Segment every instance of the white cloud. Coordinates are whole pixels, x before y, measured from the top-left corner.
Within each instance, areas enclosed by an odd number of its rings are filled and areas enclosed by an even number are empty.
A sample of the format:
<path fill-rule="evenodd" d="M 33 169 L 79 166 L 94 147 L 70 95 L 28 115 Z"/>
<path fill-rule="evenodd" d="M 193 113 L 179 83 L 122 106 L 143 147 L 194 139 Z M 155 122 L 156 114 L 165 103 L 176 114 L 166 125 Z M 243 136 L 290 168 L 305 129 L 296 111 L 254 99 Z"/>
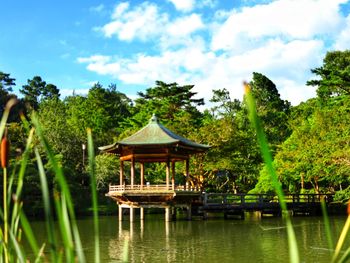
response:
<path fill-rule="evenodd" d="M 174 5 L 176 9 L 180 11 L 187 12 L 192 11 L 195 5 L 195 0 L 167 0 L 169 1 Z"/>
<path fill-rule="evenodd" d="M 337 39 L 335 46 L 346 48 L 350 40 L 350 16 L 345 20 L 339 10 L 339 5 L 346 0 L 276 0 L 266 4 L 261 4 L 240 9 L 222 10 L 214 10 L 212 17 L 204 17 L 204 14 L 191 12 L 176 17 L 163 12 L 158 5 L 145 2 L 137 6 L 132 6 L 127 2 L 121 3 L 115 7 L 110 23 L 100 28 L 106 37 L 116 36 L 120 41 L 142 40 L 153 53 L 145 51 L 133 55 L 113 56 L 94 55 L 89 57 L 78 58 L 77 62 L 86 64 L 88 70 L 119 79 L 123 84 L 153 85 L 155 80 L 161 80 L 167 82 L 177 82 L 181 85 L 186 84 L 195 84 L 195 91 L 208 101 L 212 95 L 212 89 L 228 89 L 234 98 L 242 99 L 243 93 L 242 80 L 251 81 L 252 71 L 264 74 L 276 84 L 282 97 L 296 104 L 315 95 L 315 89 L 304 85 L 311 76 L 310 69 L 321 65 L 323 57 L 331 42 Z M 191 7 L 180 11 L 191 10 L 200 6 L 199 2 L 191 1 Z M 190 6 L 189 1 L 181 4 Z M 202 17 L 211 24 L 205 24 Z M 175 4 L 181 5 L 176 1 L 171 1 Z"/>
<path fill-rule="evenodd" d="M 235 49 L 242 50 L 247 43 L 253 41 L 258 41 L 262 38 L 269 37 L 282 36 L 288 39 L 308 39 L 323 34 L 329 34 L 336 31 L 343 21 L 339 11 L 339 4 L 345 0 L 297 0 L 276 0 L 269 4 L 243 8 L 241 12 L 233 12 L 223 25 L 222 24 L 214 34 L 212 41 L 212 49 L 217 50 L 222 49 L 226 50 Z"/>
<path fill-rule="evenodd" d="M 168 18 L 166 14 L 160 14 L 157 5 L 145 2 L 131 10 L 129 10 L 129 4 L 124 2 L 116 6 L 114 11 L 112 15 L 112 21 L 101 28 L 100 29 L 106 37 L 111 37 L 115 35 L 121 40 L 127 41 L 131 41 L 135 39 L 139 39 L 145 41 L 150 37 L 157 35 L 159 35 L 159 29 L 163 27 L 163 24 L 167 22 Z"/>
<path fill-rule="evenodd" d="M 197 14 L 191 14 L 191 15 L 184 17 L 179 18 L 177 19 L 173 22 L 168 24 L 167 29 L 166 29 L 169 35 L 173 37 L 176 37 L 187 36 L 196 31 L 204 28 L 204 25 L 202 21 L 200 16 Z"/>
<path fill-rule="evenodd" d="M 346 19 L 346 24 L 345 22 L 344 27 L 341 31 L 337 37 L 336 41 L 334 45 L 334 49 L 339 50 L 343 50 L 350 49 L 350 14 Z"/>

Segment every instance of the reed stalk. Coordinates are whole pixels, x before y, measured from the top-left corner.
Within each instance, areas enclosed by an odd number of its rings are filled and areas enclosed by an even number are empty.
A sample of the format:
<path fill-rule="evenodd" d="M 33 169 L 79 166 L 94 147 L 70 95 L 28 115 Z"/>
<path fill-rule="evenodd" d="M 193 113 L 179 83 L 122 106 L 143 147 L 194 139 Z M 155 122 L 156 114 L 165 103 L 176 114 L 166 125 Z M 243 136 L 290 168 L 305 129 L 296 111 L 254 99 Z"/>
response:
<path fill-rule="evenodd" d="M 284 193 L 280 182 L 279 182 L 277 174 L 273 165 L 273 161 L 264 130 L 260 122 L 260 120 L 257 114 L 255 100 L 250 87 L 248 83 L 244 82 L 244 86 L 246 102 L 248 107 L 250 121 L 257 134 L 257 138 L 260 148 L 261 153 L 266 167 L 270 176 L 271 181 L 279 200 L 280 205 L 282 212 L 285 216 L 285 220 L 287 229 L 289 250 L 289 258 L 291 263 L 296 263 L 300 262 L 298 249 L 297 242 L 294 230 L 288 212 Z"/>

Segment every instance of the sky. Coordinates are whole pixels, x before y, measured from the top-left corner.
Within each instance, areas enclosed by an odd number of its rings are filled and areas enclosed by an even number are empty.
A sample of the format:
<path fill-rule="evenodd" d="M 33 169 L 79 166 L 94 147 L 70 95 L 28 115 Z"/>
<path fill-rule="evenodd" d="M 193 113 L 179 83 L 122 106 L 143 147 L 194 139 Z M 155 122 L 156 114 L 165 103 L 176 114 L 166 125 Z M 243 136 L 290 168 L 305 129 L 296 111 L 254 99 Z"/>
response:
<path fill-rule="evenodd" d="M 305 86 L 307 80 L 316 78 L 311 69 L 321 66 L 325 54 L 329 51 L 350 49 L 350 0 L 153 0 L 145 1 L 131 0 L 127 1 L 97 0 L 71 1 L 19 0 L 15 1 L 1 0 L 0 31 L 0 71 L 11 74 L 16 80 L 15 92 L 30 79 L 39 74 L 47 83 L 55 84 L 60 90 L 62 97 L 73 94 L 85 94 L 94 83 L 99 82 L 106 87 L 112 83 L 117 84 L 117 89 L 131 98 L 137 98 L 137 92 L 154 86 L 156 80 L 182 85 L 193 84 L 199 98 L 205 98 L 207 103 L 212 96 L 212 89 L 229 89 L 232 98 L 242 99 L 243 93 L 242 82 L 251 80 L 253 71 L 262 73 L 275 83 L 283 99 L 290 101 L 294 106 L 315 96 L 315 87 Z"/>

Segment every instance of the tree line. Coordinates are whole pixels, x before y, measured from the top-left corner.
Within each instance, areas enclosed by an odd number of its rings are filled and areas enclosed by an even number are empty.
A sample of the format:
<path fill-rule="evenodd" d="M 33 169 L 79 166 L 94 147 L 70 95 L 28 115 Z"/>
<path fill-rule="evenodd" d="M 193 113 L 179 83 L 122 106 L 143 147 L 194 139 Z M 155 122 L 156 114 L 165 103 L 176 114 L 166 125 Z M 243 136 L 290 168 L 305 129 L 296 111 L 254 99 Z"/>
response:
<path fill-rule="evenodd" d="M 59 88 L 53 84 L 46 83 L 39 75 L 32 78 L 20 90 L 21 98 L 14 94 L 15 80 L 9 73 L 0 72 L 0 116 L 7 101 L 11 98 L 17 98 L 18 102 L 11 114 L 8 126 L 12 160 L 11 163 L 14 168 L 26 143 L 27 129 L 33 111 L 38 116 L 46 136 L 65 172 L 78 204 L 84 207 L 84 201 L 89 183 L 83 146 L 86 142 L 86 128 L 92 128 L 95 147 L 110 144 L 132 134 L 146 124 L 154 112 L 164 125 L 178 134 L 197 142 L 212 146 L 207 154 L 192 157 L 191 183 L 203 187 L 206 191 L 247 193 L 267 193 L 273 191 L 268 175 L 264 167 L 253 129 L 249 122 L 245 100 L 232 99 L 227 89 L 213 89 L 210 106 L 206 106 L 204 111 L 200 111 L 197 107 L 205 105 L 204 99 L 198 98 L 193 85 L 182 85 L 157 81 L 154 86 L 138 93 L 138 99 L 132 100 L 125 94 L 119 91 L 115 83 L 104 88 L 99 82 L 92 86 L 87 95 L 73 94 L 64 98 L 60 97 Z M 288 193 L 335 193 L 338 200 L 347 200 L 350 195 L 349 177 L 350 171 L 350 51 L 333 51 L 327 53 L 321 66 L 311 70 L 316 77 L 305 84 L 317 88 L 317 96 L 294 107 L 288 101 L 282 100 L 275 83 L 262 73 L 253 72 L 250 84 L 256 102 L 258 114 L 266 133 L 274 159 L 274 163 L 284 190 Z M 119 163 L 116 156 L 109 154 L 97 154 L 96 159 L 98 186 L 101 194 L 106 193 L 109 183 L 118 184 Z M 35 207 L 35 196 L 39 194 L 39 179 L 33 153 L 26 176 L 24 190 L 31 207 Z M 146 170 L 146 180 L 152 183 L 161 183 L 165 180 L 163 164 L 152 164 Z M 181 164 L 177 164 L 176 181 L 181 184 L 184 180 Z M 46 162 L 45 166 L 50 176 L 50 163 Z M 55 187 L 55 180 L 49 178 L 50 186 Z"/>

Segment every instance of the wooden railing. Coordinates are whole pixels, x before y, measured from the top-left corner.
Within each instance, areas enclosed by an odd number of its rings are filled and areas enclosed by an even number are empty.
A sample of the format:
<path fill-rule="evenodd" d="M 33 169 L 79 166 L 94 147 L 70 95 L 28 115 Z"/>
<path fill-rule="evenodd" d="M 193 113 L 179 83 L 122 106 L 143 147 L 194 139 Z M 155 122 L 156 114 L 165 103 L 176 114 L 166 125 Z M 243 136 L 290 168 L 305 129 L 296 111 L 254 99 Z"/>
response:
<path fill-rule="evenodd" d="M 114 192 L 133 191 L 169 191 L 173 190 L 180 191 L 186 191 L 184 190 L 191 191 L 199 191 L 199 189 L 190 187 L 186 187 L 186 188 L 182 185 L 178 185 L 173 187 L 172 185 L 149 185 L 145 184 L 147 185 L 110 185 L 109 188 L 109 192 Z"/>
<path fill-rule="evenodd" d="M 266 194 L 238 194 L 216 193 L 205 193 L 203 196 L 203 205 L 230 205 L 259 204 L 274 203 L 279 203 L 278 197 L 276 195 Z M 333 195 L 329 194 L 291 194 L 285 196 L 286 203 L 320 203 L 322 199 L 330 203 L 333 199 Z"/>

